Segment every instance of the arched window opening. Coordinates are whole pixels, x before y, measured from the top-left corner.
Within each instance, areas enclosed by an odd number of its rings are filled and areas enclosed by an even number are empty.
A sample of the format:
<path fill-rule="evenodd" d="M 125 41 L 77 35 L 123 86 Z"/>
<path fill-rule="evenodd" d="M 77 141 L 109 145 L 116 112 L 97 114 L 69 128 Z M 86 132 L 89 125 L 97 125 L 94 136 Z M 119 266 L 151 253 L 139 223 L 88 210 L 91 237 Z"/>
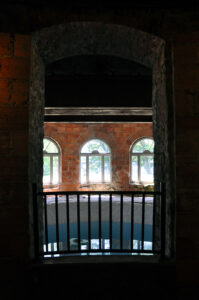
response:
<path fill-rule="evenodd" d="M 129 60 L 141 63 L 145 66 L 151 68 L 153 76 L 152 81 L 153 89 L 152 87 L 154 135 L 156 145 L 155 156 L 155 186 L 160 182 L 167 180 L 166 185 L 167 190 L 166 199 L 167 216 L 165 225 L 167 245 L 166 246 L 167 253 L 170 255 L 174 249 L 173 212 L 175 208 L 173 197 L 175 197 L 175 188 L 173 189 L 175 179 L 173 169 L 170 162 L 170 157 L 173 161 L 173 126 L 168 127 L 167 116 L 170 112 L 172 121 L 173 117 L 172 104 L 172 97 L 168 97 L 165 88 L 169 87 L 165 82 L 167 76 L 165 76 L 165 45 L 165 41 L 155 36 L 121 25 L 109 24 L 90 22 L 77 22 L 58 25 L 43 29 L 33 34 L 32 43 L 34 51 L 32 51 L 32 67 L 30 94 L 30 108 L 33 114 L 30 114 L 30 138 L 33 148 L 29 147 L 34 156 L 30 155 L 29 166 L 31 170 L 30 178 L 34 181 L 36 177 L 39 186 L 42 176 L 41 152 L 37 150 L 38 145 L 41 145 L 41 130 L 43 123 L 39 120 L 43 120 L 44 95 L 45 69 L 48 64 L 61 58 L 69 57 L 77 55 L 94 55 L 112 55 L 125 58 Z M 106 120 L 107 115 L 105 115 L 102 121 Z M 168 140 L 172 143 L 167 147 Z M 171 105 L 166 106 L 168 100 Z M 114 97 L 114 100 L 112 106 L 116 104 Z M 97 43 L 91 42 L 96 40 L 97 35 Z M 85 121 L 85 115 L 81 118 Z M 133 176 L 131 171 L 131 181 Z M 121 115 L 121 121 L 124 119 Z M 79 47 L 80 44 L 84 46 Z"/>
<path fill-rule="evenodd" d="M 131 159 L 130 157 L 131 182 L 137 183 L 140 184 L 153 184 L 154 182 L 154 142 L 152 138 L 141 138 L 133 144 L 131 150 L 130 155 Z"/>
<path fill-rule="evenodd" d="M 49 138 L 44 138 L 43 141 L 43 184 L 46 185 L 52 185 L 59 184 L 60 182 L 60 151 L 59 147 L 56 142 Z"/>
<path fill-rule="evenodd" d="M 111 154 L 110 149 L 106 143 L 100 140 L 96 139 L 93 139 L 85 143 L 81 149 L 80 156 L 80 182 L 81 184 L 92 183 L 110 183 L 111 181 Z"/>

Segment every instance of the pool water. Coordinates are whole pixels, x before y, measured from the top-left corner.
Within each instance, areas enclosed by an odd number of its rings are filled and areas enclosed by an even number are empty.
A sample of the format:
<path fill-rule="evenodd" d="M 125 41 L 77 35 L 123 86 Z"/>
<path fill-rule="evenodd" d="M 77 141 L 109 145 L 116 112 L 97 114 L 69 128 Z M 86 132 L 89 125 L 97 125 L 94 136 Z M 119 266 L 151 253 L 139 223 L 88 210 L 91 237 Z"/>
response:
<path fill-rule="evenodd" d="M 99 245 L 99 222 L 91 222 L 91 249 L 98 249 Z M 109 249 L 110 235 L 109 237 L 110 232 L 109 228 L 109 222 L 102 222 L 101 227 L 101 238 L 103 242 L 103 249 Z M 118 249 L 120 246 L 120 222 L 112 222 L 112 232 L 113 248 Z M 123 248 L 126 249 L 130 248 L 131 236 L 131 223 L 123 223 Z M 152 226 L 147 224 L 144 227 L 144 240 L 146 247 L 145 249 L 152 249 Z M 134 246 L 132 247 L 140 248 L 136 244 L 137 241 L 138 245 L 141 240 L 141 224 L 134 224 L 133 240 Z M 67 237 L 67 224 L 59 224 L 59 242 L 66 245 Z M 48 240 L 49 244 L 56 243 L 56 227 L 53 223 L 53 225 L 48 225 Z M 80 222 L 80 240 L 88 240 L 88 222 Z M 78 238 L 77 229 L 77 223 L 70 223 L 70 241 L 73 243 L 70 245 L 75 247 L 73 242 Z M 45 231 L 44 234 L 44 238 L 43 242 L 45 245 Z"/>

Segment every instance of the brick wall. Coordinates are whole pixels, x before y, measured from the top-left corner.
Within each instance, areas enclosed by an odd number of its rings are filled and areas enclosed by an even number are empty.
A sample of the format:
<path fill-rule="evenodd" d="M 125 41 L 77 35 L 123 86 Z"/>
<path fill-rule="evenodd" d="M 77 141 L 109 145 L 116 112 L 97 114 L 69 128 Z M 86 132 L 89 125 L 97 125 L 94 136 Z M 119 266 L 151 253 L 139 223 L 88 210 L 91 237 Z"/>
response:
<path fill-rule="evenodd" d="M 199 145 L 199 107 L 198 103 L 199 91 L 199 33 L 197 32 L 187 35 L 178 35 L 175 40 L 174 52 L 175 106 L 176 130 L 176 179 L 177 201 L 176 232 L 177 275 L 177 280 L 179 284 L 198 284 L 199 280 L 198 276 L 199 260 L 199 207 L 199 196 L 198 181 L 199 159 L 198 153 Z"/>
<path fill-rule="evenodd" d="M 24 258 L 28 256 L 28 173 L 28 107 L 29 85 L 30 51 L 30 37 L 22 35 L 12 35 L 2 33 L 0 36 L 0 228 L 1 226 L 0 237 L 1 242 L 0 253 L 1 257 L 19 258 Z"/>
<path fill-rule="evenodd" d="M 129 184 L 130 175 L 129 152 L 132 143 L 138 138 L 146 136 L 152 137 L 152 123 L 108 123 L 88 124 L 50 123 L 45 123 L 44 128 L 44 135 L 52 138 L 60 145 L 62 156 L 61 158 L 62 162 L 61 174 L 62 181 L 60 185 L 55 188 L 59 190 L 102 190 L 106 189 L 117 190 L 129 190 L 136 189 L 136 186 Z M 79 155 L 82 145 L 89 140 L 94 138 L 100 139 L 108 144 L 111 150 L 112 162 L 112 180 L 111 184 L 80 185 L 79 180 Z"/>

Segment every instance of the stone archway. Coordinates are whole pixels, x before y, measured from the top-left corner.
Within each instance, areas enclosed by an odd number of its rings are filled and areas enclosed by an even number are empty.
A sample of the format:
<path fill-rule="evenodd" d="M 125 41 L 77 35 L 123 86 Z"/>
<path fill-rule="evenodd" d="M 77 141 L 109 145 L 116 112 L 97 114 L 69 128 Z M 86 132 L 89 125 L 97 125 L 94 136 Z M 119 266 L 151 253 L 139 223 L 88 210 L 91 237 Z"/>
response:
<path fill-rule="evenodd" d="M 29 182 L 31 183 L 36 181 L 39 187 L 42 188 L 42 151 L 43 127 L 44 105 L 44 95 L 45 65 L 64 58 L 80 55 L 103 55 L 116 56 L 134 61 L 152 69 L 153 79 L 153 92 L 152 96 L 153 116 L 153 133 L 156 144 L 155 149 L 155 175 L 156 185 L 161 181 L 165 181 L 167 185 L 167 204 L 171 203 L 172 199 L 170 194 L 171 178 L 169 172 L 169 159 L 170 155 L 168 146 L 169 136 L 167 116 L 168 117 L 166 93 L 165 58 L 165 42 L 161 39 L 144 32 L 130 28 L 125 26 L 91 22 L 82 22 L 80 23 L 73 23 L 63 24 L 42 29 L 32 35 L 32 50 L 31 73 L 30 98 L 29 147 L 30 151 L 29 155 L 30 159 L 29 164 Z M 167 209 L 167 224 L 166 228 L 167 242 L 167 254 L 170 254 L 173 236 L 171 229 L 169 215 L 170 217 L 169 209 Z"/>

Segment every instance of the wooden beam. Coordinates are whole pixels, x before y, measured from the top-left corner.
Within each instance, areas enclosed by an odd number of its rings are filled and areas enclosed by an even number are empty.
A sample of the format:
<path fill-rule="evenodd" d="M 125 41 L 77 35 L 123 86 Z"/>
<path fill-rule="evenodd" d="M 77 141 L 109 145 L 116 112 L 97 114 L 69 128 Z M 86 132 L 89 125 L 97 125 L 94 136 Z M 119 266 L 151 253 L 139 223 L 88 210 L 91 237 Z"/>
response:
<path fill-rule="evenodd" d="M 45 110 L 45 116 L 97 116 L 151 116 L 152 118 L 152 108 L 144 107 L 46 107 Z"/>

